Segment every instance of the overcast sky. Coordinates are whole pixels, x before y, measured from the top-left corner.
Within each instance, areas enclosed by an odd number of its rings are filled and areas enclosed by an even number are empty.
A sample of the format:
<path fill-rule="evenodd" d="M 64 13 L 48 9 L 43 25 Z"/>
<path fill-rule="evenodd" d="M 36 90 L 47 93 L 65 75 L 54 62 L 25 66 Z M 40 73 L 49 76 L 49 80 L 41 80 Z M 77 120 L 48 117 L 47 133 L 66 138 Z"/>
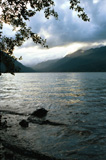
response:
<path fill-rule="evenodd" d="M 78 18 L 76 13 L 73 11 L 69 9 L 69 0 L 55 0 L 55 9 L 58 13 L 59 17 L 57 21 L 54 17 L 50 17 L 50 19 L 49 20 L 45 19 L 43 12 L 41 12 L 37 13 L 34 17 L 32 17 L 28 23 L 28 25 L 32 27 L 33 32 L 38 33 L 42 38 L 46 38 L 47 40 L 47 44 L 49 45 L 49 49 L 42 48 L 41 46 L 35 44 L 30 40 L 26 41 L 20 48 L 16 48 L 14 51 L 15 55 L 18 57 L 22 56 L 23 58 L 22 63 L 24 64 L 28 64 L 32 63 L 35 64 L 37 63 L 45 60 L 58 58 L 63 57 L 67 54 L 71 53 L 81 48 L 89 48 L 96 47 L 102 45 L 106 45 L 106 0 L 81 0 L 81 6 L 85 8 L 85 11 L 88 15 L 90 19 L 90 22 L 84 22 L 80 19 Z M 4 30 L 9 34 L 9 27 L 7 31 L 7 29 Z"/>

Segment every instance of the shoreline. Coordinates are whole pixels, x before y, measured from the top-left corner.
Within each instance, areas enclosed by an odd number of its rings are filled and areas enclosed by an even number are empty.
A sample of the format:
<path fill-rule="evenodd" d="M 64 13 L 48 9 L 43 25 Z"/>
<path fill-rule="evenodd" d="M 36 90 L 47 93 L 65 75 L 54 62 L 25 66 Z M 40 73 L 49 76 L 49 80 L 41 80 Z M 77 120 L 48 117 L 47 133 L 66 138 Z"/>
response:
<path fill-rule="evenodd" d="M 36 149 L 36 151 L 33 147 L 33 144 L 31 149 L 29 144 L 28 146 L 28 142 L 27 137 L 23 136 L 28 132 L 30 132 L 32 128 L 34 128 L 35 123 L 34 125 L 32 122 L 28 128 L 24 128 L 19 125 L 19 122 L 23 119 L 29 118 L 28 117 L 28 115 L 20 114 L 22 113 L 17 113 L 13 111 L 4 110 L 0 110 L 0 112 L 2 115 L 1 121 L 0 124 L 0 159 L 3 160 L 61 160 L 60 158 L 56 158 L 51 155 L 47 153 L 43 153 L 40 151 Z M 40 126 L 43 124 L 39 124 L 42 122 L 36 124 Z M 57 123 L 56 125 L 62 125 Z M 19 130 L 19 134 L 18 132 Z M 24 131 L 24 135 L 23 133 Z M 47 127 L 47 124 L 46 125 Z"/>
<path fill-rule="evenodd" d="M 47 115 L 47 118 L 40 120 L 32 116 L 32 114 L 16 113 L 15 111 L 5 110 L 0 110 L 0 114 L 2 115 L 0 129 L 0 159 L 3 160 L 71 160 L 80 160 L 84 159 L 88 160 L 92 159 L 93 160 L 101 160 L 105 159 L 106 155 L 105 152 L 106 136 L 105 127 L 104 126 L 100 126 L 100 125 L 96 128 L 92 127 L 92 122 L 86 124 L 86 121 L 81 121 L 81 119 L 76 119 L 75 123 L 65 124 L 58 120 L 58 122 L 52 121 L 50 120 L 52 120 L 51 116 Z M 27 121 L 28 121 L 28 126 L 24 127 L 20 126 L 20 123 L 23 119 Z M 81 112 L 81 114 L 84 118 L 89 117 L 89 113 L 87 112 Z M 79 113 L 75 112 L 74 116 L 75 116 L 79 117 Z M 70 112 L 70 117 L 74 114 Z M 99 130 L 103 127 L 104 127 L 104 130 Z M 98 133 L 98 135 L 96 131 L 100 131 Z"/>

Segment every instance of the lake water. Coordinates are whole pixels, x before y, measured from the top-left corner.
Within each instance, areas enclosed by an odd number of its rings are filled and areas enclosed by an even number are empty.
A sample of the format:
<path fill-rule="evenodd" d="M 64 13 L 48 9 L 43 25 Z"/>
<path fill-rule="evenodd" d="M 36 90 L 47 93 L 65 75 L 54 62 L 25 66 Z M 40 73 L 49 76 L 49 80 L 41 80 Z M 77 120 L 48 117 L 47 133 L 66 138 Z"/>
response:
<path fill-rule="evenodd" d="M 0 78 L 0 110 L 13 111 L 18 113 L 22 113 L 28 115 L 37 109 L 43 107 L 49 111 L 46 119 L 52 122 L 63 124 L 62 126 L 53 126 L 43 125 L 43 128 L 41 125 L 37 125 L 38 129 L 34 131 L 34 125 L 32 130 L 28 131 L 28 135 L 26 132 L 26 136 L 31 143 L 29 141 L 29 145 L 37 146 L 38 150 L 44 154 L 48 154 L 54 156 L 52 157 L 60 158 L 65 160 L 69 160 L 73 159 L 78 160 L 106 160 L 106 73 L 18 73 L 13 76 L 9 74 L 3 74 Z M 36 131 L 36 139 L 34 134 L 32 133 Z M 27 137 L 31 134 L 31 137 Z M 32 143 L 32 142 L 33 140 L 36 140 Z M 39 135 L 41 135 L 39 139 Z"/>

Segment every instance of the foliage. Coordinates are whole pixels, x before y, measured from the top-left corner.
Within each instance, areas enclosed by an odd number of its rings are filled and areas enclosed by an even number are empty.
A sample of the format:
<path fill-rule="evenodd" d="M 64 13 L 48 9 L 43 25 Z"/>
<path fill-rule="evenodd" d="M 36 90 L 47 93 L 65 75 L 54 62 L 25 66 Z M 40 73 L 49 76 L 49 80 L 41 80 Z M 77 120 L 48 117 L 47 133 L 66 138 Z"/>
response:
<path fill-rule="evenodd" d="M 0 47 L 2 51 L 4 51 L 10 55 L 12 55 L 15 46 L 21 46 L 27 39 L 32 38 L 32 39 L 36 44 L 40 44 L 45 47 L 47 47 L 46 42 L 46 40 L 42 39 L 37 33 L 33 33 L 31 29 L 31 28 L 28 27 L 26 22 L 33 16 L 38 12 L 41 12 L 39 11 L 43 10 L 45 16 L 48 20 L 51 15 L 58 19 L 58 15 L 54 8 L 55 5 L 54 0 L 23 0 L 25 1 L 17 0 L 0 0 L 0 7 L 1 11 L 0 20 L 0 37 L 1 35 L 0 42 Z M 77 13 L 78 11 L 78 16 L 82 18 L 82 20 L 87 21 L 89 21 L 89 19 L 87 15 L 85 13 L 83 8 L 79 6 L 80 2 L 79 0 L 69 0 L 70 2 L 70 9 L 75 10 Z M 2 35 L 3 25 L 5 23 L 13 26 L 13 31 L 15 31 L 15 37 L 7 37 Z"/>
<path fill-rule="evenodd" d="M 20 68 L 19 67 L 15 67 L 15 62 L 16 58 L 14 56 L 10 56 L 4 52 L 2 51 L 0 51 L 0 62 L 1 68 L 0 69 L 0 73 L 3 72 L 4 72 L 2 68 L 2 66 L 4 63 L 5 67 L 5 69 L 4 69 L 7 74 L 8 72 L 14 75 L 14 72 L 19 72 L 20 70 Z M 2 63 L 3 61 L 3 64 Z"/>

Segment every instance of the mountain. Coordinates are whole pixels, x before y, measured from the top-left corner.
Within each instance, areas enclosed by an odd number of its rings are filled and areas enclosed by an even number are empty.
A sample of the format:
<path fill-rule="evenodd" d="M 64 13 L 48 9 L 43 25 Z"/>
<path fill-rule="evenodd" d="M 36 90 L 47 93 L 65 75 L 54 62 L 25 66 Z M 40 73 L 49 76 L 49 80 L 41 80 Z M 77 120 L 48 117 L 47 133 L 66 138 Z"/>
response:
<path fill-rule="evenodd" d="M 14 59 L 10 56 L 4 52 L 2 51 L 0 51 L 0 73 L 2 73 L 6 72 L 7 68 L 9 70 L 7 72 L 13 73 L 14 72 L 34 72 L 36 71 L 31 68 L 25 66 L 16 60 L 14 61 Z M 14 62 L 14 66 L 12 63 L 12 62 L 13 60 Z"/>
<path fill-rule="evenodd" d="M 57 62 L 58 62 L 59 59 L 54 59 L 56 60 L 50 60 L 42 62 L 34 66 L 31 66 L 31 68 L 39 72 L 40 71 L 44 72 L 43 71 L 45 72 L 47 70 L 48 72 L 48 66 L 52 66 L 53 65 Z"/>
<path fill-rule="evenodd" d="M 35 66 L 33 66 L 33 69 L 43 72 L 106 72 L 106 46 L 98 48 L 97 48 L 86 50 L 77 50 L 79 51 L 72 53 L 74 54 L 69 54 L 63 58 L 62 58 L 58 60 L 47 61 L 39 64 Z M 38 68 L 39 65 L 39 70 Z"/>
<path fill-rule="evenodd" d="M 37 72 L 35 70 L 20 63 L 21 62 L 16 61 L 15 64 L 15 66 L 20 68 L 20 71 L 18 72 Z"/>

